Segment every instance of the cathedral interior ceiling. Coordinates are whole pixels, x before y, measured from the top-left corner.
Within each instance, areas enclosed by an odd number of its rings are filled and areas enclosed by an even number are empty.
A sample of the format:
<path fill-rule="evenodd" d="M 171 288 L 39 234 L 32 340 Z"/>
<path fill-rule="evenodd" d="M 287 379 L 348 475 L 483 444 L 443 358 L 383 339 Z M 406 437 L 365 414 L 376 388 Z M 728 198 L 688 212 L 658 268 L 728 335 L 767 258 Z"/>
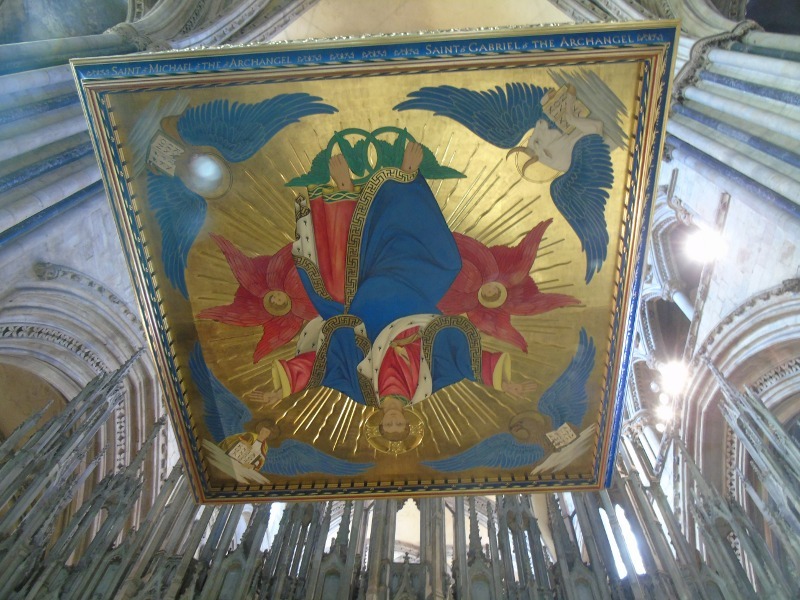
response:
<path fill-rule="evenodd" d="M 31 500 L 0 511 L 3 530 L 1 597 L 29 577 L 21 593 L 88 594 L 131 597 L 237 597 L 257 588 L 263 597 L 442 597 L 524 591 L 579 597 L 798 597 L 797 448 L 782 442 L 780 423 L 798 440 L 798 275 L 796 187 L 796 147 L 798 38 L 760 31 L 797 32 L 797 8 L 779 0 L 573 0 L 481 2 L 409 0 L 376 4 L 368 0 L 131 0 L 123 22 L 125 0 L 0 0 L 0 41 L 41 41 L 6 48 L 0 121 L 10 141 L 0 148 L 0 266 L 5 280 L 0 315 L 0 440 L 50 398 L 64 428 L 51 441 L 17 453 L 11 464 L 24 465 L 0 495 Z M 337 501 L 196 506 L 182 467 L 176 464 L 163 425 L 151 426 L 163 410 L 153 357 L 145 352 L 123 370 L 124 385 L 82 386 L 99 373 L 112 372 L 143 343 L 140 319 L 66 59 L 83 56 L 281 40 L 564 21 L 623 21 L 661 17 L 683 21 L 676 65 L 690 67 L 675 96 L 661 183 L 680 172 L 674 199 L 657 198 L 627 388 L 623 434 L 613 487 L 596 493 L 429 497 L 374 499 L 342 502 L 329 488 L 308 492 Z M 191 436 L 213 438 L 200 452 L 202 474 L 226 485 L 226 500 L 277 497 L 237 471 L 232 477 L 209 460 L 241 461 L 275 482 L 299 460 L 293 440 L 312 445 L 338 427 L 337 445 L 359 430 L 366 452 L 324 458 L 325 472 L 381 463 L 364 476 L 377 486 L 393 461 L 368 441 L 350 401 L 301 393 L 294 406 L 269 399 L 276 380 L 291 384 L 303 370 L 271 369 L 276 362 L 291 363 L 303 337 L 313 337 L 316 355 L 338 353 L 306 327 L 278 351 L 268 342 L 294 314 L 306 322 L 309 278 L 289 282 L 282 248 L 294 242 L 298 220 L 316 223 L 314 247 L 336 248 L 337 220 L 319 217 L 356 202 L 347 189 L 308 197 L 308 186 L 293 188 L 309 203 L 309 217 L 287 192 L 286 181 L 308 175 L 333 134 L 351 126 L 373 136 L 343 135 L 337 143 L 352 180 L 368 176 L 394 145 L 400 172 L 410 139 L 387 128 L 401 129 L 433 154 L 436 164 L 466 175 L 449 180 L 423 174 L 469 273 L 451 286 L 478 302 L 461 313 L 475 326 L 481 349 L 511 355 L 511 365 L 491 372 L 531 383 L 517 405 L 500 391 L 452 386 L 403 410 L 419 415 L 423 434 L 399 443 L 384 437 L 383 450 L 429 459 L 433 440 L 458 444 L 413 470 L 416 477 L 492 452 L 474 437 L 509 406 L 538 405 L 540 418 L 506 420 L 515 443 L 500 446 L 507 458 L 523 445 L 523 460 L 536 460 L 541 445 L 526 435 L 557 411 L 546 406 L 582 355 L 578 312 L 595 307 L 582 294 L 606 277 L 616 247 L 589 283 L 563 276 L 570 269 L 581 275 L 589 252 L 568 236 L 578 235 L 548 183 L 525 180 L 553 158 L 521 151 L 487 163 L 491 141 L 424 96 L 355 83 L 343 93 L 334 80 L 291 89 L 306 80 L 280 65 L 285 80 L 249 82 L 242 67 L 202 69 L 212 83 L 201 93 L 192 73 L 164 70 L 161 89 L 137 89 L 141 102 L 123 98 L 135 73 L 116 73 L 119 96 L 109 95 L 109 124 L 118 134 L 120 156 L 144 159 L 105 163 L 141 209 L 130 217 L 140 227 L 143 264 L 152 262 L 153 286 L 139 287 L 140 299 L 164 311 L 166 344 L 192 333 L 173 355 L 156 353 L 168 390 L 174 383 L 184 455 L 193 455 Z M 486 248 L 500 273 L 540 222 L 551 217 L 527 272 L 538 296 L 559 293 L 584 301 L 535 315 L 511 313 L 509 328 L 489 331 L 478 313 L 511 306 L 513 283 L 485 278 Z M 227 117 L 236 111 L 250 124 L 260 124 L 247 109 L 284 92 L 313 95 L 316 114 L 302 114 L 244 161 L 222 154 L 259 136 L 258 128 L 237 126 L 235 143 L 225 144 Z M 685 227 L 718 230 L 728 247 L 698 273 L 678 250 Z M 189 198 L 184 190 L 164 184 L 170 144 L 156 144 L 148 121 L 187 154 L 170 175 L 203 201 L 203 223 L 166 208 Z M 451 85 L 512 101 L 507 80 L 473 72 L 473 79 L 417 83 L 415 91 Z M 686 393 L 664 406 L 662 362 L 681 356 L 691 363 Z M 388 343 L 404 375 L 422 372 L 419 330 Z M 206 107 L 217 129 L 199 145 L 187 113 Z M 586 331 L 595 351 L 594 386 L 607 341 L 593 316 Z M 516 82 L 561 89 L 565 81 L 532 68 Z M 93 427 L 69 427 L 64 415 L 85 408 L 104 415 Z M 504 207 L 530 199 L 530 218 L 483 207 L 488 199 Z M 187 248 L 175 243 L 178 266 L 165 263 L 163 249 L 197 227 Z M 211 430 L 233 423 L 236 433 L 218 441 Z M 379 77 L 375 56 L 355 67 Z M 390 120 L 373 109 L 389 96 Z M 420 211 L 407 210 L 422 231 L 427 223 Z M 583 102 L 586 89 L 572 80 L 576 100 Z M 219 96 L 210 88 L 250 88 Z M 547 126 L 568 135 L 554 114 Z M 478 415 L 474 408 L 482 398 L 493 403 Z M 337 41 L 342 55 L 357 41 Z M 518 332 L 527 348 L 515 346 L 511 331 Z M 754 162 L 778 168 L 778 178 Z M 748 135 L 735 140 L 730 125 Z M 186 347 L 199 340 L 203 354 Z M 429 243 L 434 259 L 443 248 Z"/>
<path fill-rule="evenodd" d="M 648 222 L 663 117 L 673 59 L 672 24 L 531 30 L 168 54 L 79 61 L 76 71 L 119 223 L 170 408 L 200 497 L 225 499 L 300 495 L 470 491 L 598 486 L 609 478 L 643 255 L 643 223 Z"/>

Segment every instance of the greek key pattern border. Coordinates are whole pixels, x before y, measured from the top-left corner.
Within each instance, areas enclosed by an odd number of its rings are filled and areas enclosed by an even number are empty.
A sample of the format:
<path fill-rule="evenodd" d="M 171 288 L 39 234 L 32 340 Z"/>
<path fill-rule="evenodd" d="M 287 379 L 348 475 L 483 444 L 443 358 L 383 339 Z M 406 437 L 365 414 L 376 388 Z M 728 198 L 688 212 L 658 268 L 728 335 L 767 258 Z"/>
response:
<path fill-rule="evenodd" d="M 345 286 L 344 291 L 346 313 L 357 291 L 360 262 L 361 238 L 369 210 L 378 192 L 383 184 L 388 181 L 396 181 L 402 183 L 411 183 L 416 177 L 418 172 L 407 173 L 398 168 L 383 168 L 376 172 L 363 187 L 361 195 L 357 201 L 355 210 L 352 218 L 347 240 L 347 251 L 345 271 Z"/>

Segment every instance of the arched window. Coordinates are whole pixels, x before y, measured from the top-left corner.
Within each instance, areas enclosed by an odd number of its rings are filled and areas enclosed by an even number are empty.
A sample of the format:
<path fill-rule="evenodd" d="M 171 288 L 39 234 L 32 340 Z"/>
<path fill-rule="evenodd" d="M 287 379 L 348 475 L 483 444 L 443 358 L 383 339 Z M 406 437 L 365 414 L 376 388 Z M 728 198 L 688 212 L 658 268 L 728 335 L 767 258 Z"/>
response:
<path fill-rule="evenodd" d="M 635 570 L 637 574 L 645 574 L 645 569 L 644 564 L 633 532 L 622 508 L 619 504 L 615 504 L 615 515 L 619 523 L 625 543 L 625 550 L 628 554 Z M 614 559 L 618 574 L 620 578 L 624 578 L 629 574 L 623 561 L 621 551 L 613 532 L 608 515 L 604 509 L 600 508 L 600 516 L 604 526 Z"/>

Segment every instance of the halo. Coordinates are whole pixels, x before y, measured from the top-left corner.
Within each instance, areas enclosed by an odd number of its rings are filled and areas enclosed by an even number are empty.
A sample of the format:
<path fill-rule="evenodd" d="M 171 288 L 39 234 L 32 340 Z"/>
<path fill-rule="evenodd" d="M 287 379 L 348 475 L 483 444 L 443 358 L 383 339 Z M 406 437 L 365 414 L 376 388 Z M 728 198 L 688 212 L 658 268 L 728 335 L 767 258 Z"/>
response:
<path fill-rule="evenodd" d="M 292 301 L 290 296 L 286 292 L 279 290 L 270 290 L 264 297 L 262 301 L 265 310 L 270 314 L 274 316 L 283 316 L 289 313 L 292 308 Z M 283 304 L 272 304 L 273 299 L 285 300 Z"/>
<path fill-rule="evenodd" d="M 381 434 L 380 427 L 380 423 L 382 419 L 382 411 L 377 410 L 366 419 L 365 426 L 367 442 L 374 448 L 380 452 L 396 456 L 409 451 L 419 446 L 423 438 L 424 432 L 424 425 L 420 417 L 410 409 L 404 409 L 403 412 L 409 423 L 409 435 L 404 439 L 400 441 L 392 441 L 387 439 Z"/>
<path fill-rule="evenodd" d="M 532 431 L 525 428 L 527 435 L 527 439 L 524 443 L 535 443 L 547 448 L 552 445 L 545 434 L 551 430 L 552 422 L 550 417 L 541 413 L 536 410 L 529 410 L 518 413 L 509 420 L 509 431 L 516 437 L 513 431 L 515 426 L 525 419 L 531 419 L 538 427 Z"/>
<path fill-rule="evenodd" d="M 553 169 L 545 165 L 539 160 L 526 170 L 526 174 L 532 172 L 541 176 L 537 178 L 533 178 L 523 173 L 521 166 L 519 164 L 519 153 L 515 153 L 514 160 L 516 169 L 522 178 L 527 181 L 538 184 L 551 182 L 560 174 L 559 171 Z"/>
<path fill-rule="evenodd" d="M 478 300 L 481 305 L 488 308 L 496 308 L 502 306 L 506 301 L 508 294 L 507 288 L 501 283 L 497 281 L 492 281 L 483 284 L 478 291 Z M 487 286 L 494 286 L 491 288 L 497 292 L 496 297 L 486 296 L 488 288 Z"/>

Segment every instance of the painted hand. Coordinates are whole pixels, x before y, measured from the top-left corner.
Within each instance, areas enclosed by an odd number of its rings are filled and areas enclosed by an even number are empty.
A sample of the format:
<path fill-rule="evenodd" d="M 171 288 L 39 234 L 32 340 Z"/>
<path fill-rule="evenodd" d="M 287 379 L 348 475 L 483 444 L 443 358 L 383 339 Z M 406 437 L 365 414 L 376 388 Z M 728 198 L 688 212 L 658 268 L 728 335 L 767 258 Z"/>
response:
<path fill-rule="evenodd" d="M 270 406 L 276 403 L 282 399 L 282 393 L 276 390 L 268 391 L 255 390 L 246 394 L 245 398 L 250 401 L 265 405 L 262 408 Z"/>
<path fill-rule="evenodd" d="M 405 149 L 401 169 L 408 173 L 412 173 L 418 169 L 422 161 L 423 155 L 422 147 L 419 143 L 413 142 L 409 142 Z"/>
<path fill-rule="evenodd" d="M 350 174 L 350 169 L 343 155 L 340 154 L 332 156 L 329 162 L 329 168 L 331 176 L 337 189 L 341 191 L 354 191 L 354 186 Z"/>
<path fill-rule="evenodd" d="M 507 381 L 502 383 L 502 390 L 508 394 L 519 398 L 528 400 L 530 395 L 538 386 L 533 382 L 517 382 Z"/>

